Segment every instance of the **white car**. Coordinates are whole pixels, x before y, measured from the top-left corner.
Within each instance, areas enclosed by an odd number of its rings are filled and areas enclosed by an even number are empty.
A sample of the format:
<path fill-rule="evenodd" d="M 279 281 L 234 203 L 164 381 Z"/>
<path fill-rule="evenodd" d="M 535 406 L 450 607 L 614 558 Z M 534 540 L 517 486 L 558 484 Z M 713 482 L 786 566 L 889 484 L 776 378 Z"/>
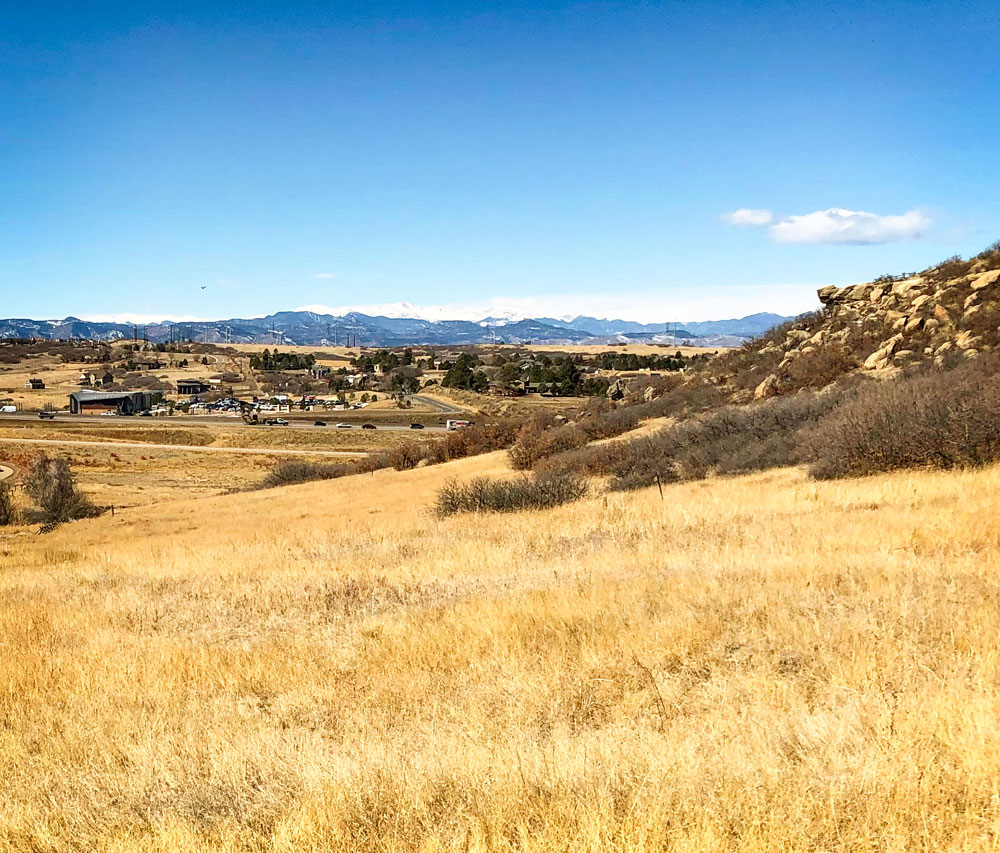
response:
<path fill-rule="evenodd" d="M 335 423 L 335 427 L 339 429 L 348 429 L 352 428 L 352 424 L 341 422 L 336 424 Z"/>

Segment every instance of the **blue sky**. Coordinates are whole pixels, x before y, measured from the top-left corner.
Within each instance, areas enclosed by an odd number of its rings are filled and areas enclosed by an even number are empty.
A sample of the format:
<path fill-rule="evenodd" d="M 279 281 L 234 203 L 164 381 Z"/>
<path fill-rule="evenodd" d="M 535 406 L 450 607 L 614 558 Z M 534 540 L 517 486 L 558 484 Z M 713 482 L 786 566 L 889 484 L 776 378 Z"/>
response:
<path fill-rule="evenodd" d="M 927 266 L 949 255 L 973 253 L 1000 237 L 999 79 L 994 58 L 1000 27 L 996 2 L 905 2 L 417 3 L 143 3 L 4 3 L 0 14 L 0 316 L 249 316 L 307 306 L 435 305 L 441 317 L 516 311 L 533 314 L 597 313 L 652 321 L 720 318 L 764 310 L 792 313 L 813 306 L 815 287 Z"/>

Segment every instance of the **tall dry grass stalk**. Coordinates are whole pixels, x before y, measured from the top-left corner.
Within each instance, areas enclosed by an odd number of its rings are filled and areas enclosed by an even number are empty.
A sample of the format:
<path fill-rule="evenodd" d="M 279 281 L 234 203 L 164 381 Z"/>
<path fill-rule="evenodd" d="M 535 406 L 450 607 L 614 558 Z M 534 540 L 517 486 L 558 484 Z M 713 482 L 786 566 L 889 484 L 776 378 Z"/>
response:
<path fill-rule="evenodd" d="M 1000 830 L 1000 528 L 1000 471 L 903 474 L 846 482 L 814 483 L 794 471 L 688 484 L 594 498 L 550 511 L 432 519 L 423 511 L 446 478 L 501 473 L 505 463 L 497 454 L 444 465 L 149 508 L 66 526 L 47 537 L 0 532 L 0 848 L 13 850 L 424 851 L 982 850 L 995 848 Z"/>

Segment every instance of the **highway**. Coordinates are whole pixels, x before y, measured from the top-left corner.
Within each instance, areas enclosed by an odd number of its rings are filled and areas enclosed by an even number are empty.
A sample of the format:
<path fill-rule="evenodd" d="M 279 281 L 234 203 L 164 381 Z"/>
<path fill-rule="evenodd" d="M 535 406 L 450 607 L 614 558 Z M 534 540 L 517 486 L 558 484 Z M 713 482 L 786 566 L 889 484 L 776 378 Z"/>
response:
<path fill-rule="evenodd" d="M 179 415 L 155 417 L 127 416 L 110 417 L 99 415 L 72 415 L 66 412 L 57 412 L 55 418 L 49 421 L 40 421 L 37 413 L 26 413 L 0 414 L 0 424 L 8 422 L 75 423 L 127 423 L 130 427 L 209 426 L 233 426 L 244 427 L 249 430 L 276 429 L 299 429 L 322 430 L 339 429 L 333 425 L 339 422 L 351 423 L 351 429 L 361 429 L 363 423 L 369 422 L 362 409 L 344 412 L 282 413 L 269 412 L 259 413 L 260 419 L 271 418 L 283 418 L 289 421 L 288 426 L 246 425 L 238 415 Z M 378 430 L 398 430 L 411 431 L 410 423 L 380 423 L 377 412 L 370 419 Z M 447 430 L 444 425 L 425 424 L 423 430 L 411 430 L 414 432 L 442 432 Z M 428 413 L 413 413 L 413 419 L 427 419 Z M 321 420 L 327 423 L 325 427 L 315 425 L 314 420 Z M 448 414 L 467 415 L 461 409 Z"/>

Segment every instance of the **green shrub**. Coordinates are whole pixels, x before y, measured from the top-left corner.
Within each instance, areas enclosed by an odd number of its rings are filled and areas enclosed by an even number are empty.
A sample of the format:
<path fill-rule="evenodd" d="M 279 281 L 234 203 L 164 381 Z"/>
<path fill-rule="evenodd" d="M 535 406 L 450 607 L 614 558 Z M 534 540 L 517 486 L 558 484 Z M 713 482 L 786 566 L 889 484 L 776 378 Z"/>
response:
<path fill-rule="evenodd" d="M 461 512 L 514 512 L 526 509 L 545 509 L 580 499 L 588 493 L 588 485 L 585 479 L 571 473 L 549 476 L 523 476 L 513 479 L 497 479 L 486 477 L 479 477 L 462 484 L 452 479 L 444 485 L 437 496 L 435 511 L 438 516 L 446 516 Z"/>

